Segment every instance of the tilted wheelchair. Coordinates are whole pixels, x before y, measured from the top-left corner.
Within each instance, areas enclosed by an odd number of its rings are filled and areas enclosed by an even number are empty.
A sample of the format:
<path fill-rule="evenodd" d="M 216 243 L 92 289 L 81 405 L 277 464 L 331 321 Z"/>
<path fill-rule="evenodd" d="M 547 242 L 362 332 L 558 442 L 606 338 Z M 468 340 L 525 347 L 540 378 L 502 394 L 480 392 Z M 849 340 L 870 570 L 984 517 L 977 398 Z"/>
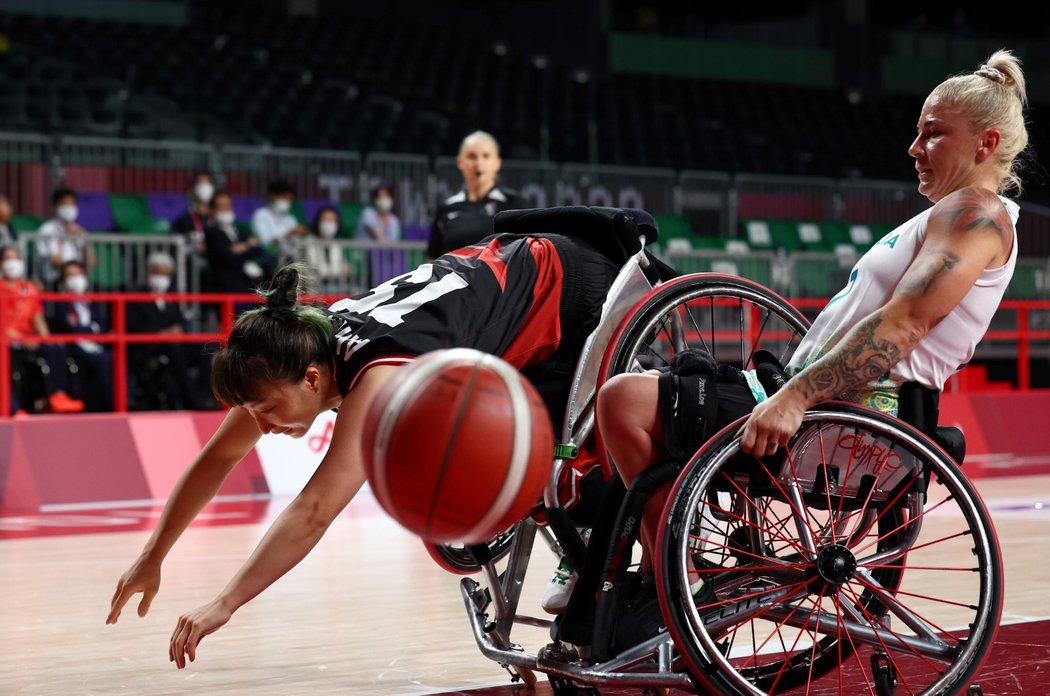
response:
<path fill-rule="evenodd" d="M 578 365 L 542 513 L 546 528 L 527 518 L 485 546 L 432 546 L 433 558 L 454 573 L 483 573 L 484 584 L 466 576 L 460 587 L 475 638 L 483 654 L 532 684 L 537 672 L 546 673 L 556 694 L 596 693 L 599 686 L 635 686 L 654 694 L 670 688 L 721 694 L 862 693 L 952 694 L 966 691 L 993 644 L 1002 608 L 1003 565 L 993 525 L 978 494 L 939 442 L 950 443 L 928 425 L 929 414 L 907 414 L 929 432 L 862 406 L 832 402 L 808 412 L 798 433 L 774 456 L 758 457 L 739 451 L 739 420 L 711 438 L 684 463 L 657 465 L 648 486 L 674 481 L 657 535 L 659 549 L 654 560 L 657 624 L 648 634 L 625 641 L 620 630 L 640 608 L 631 605 L 630 551 L 649 490 L 626 490 L 611 470 L 601 511 L 586 547 L 556 496 L 558 477 L 577 450 L 595 436 L 595 396 L 603 383 L 616 374 L 666 366 L 679 351 L 700 346 L 720 362 L 747 369 L 758 349 L 769 351 L 785 365 L 809 326 L 806 317 L 768 289 L 746 279 L 714 274 L 688 275 L 655 285 L 645 273 L 648 262 L 642 248 L 656 233 L 641 217 L 616 224 L 608 225 L 626 259 Z M 566 613 L 555 622 L 518 613 L 522 586 L 538 531 L 572 558 L 580 576 Z M 553 642 L 530 653 L 511 639 L 515 625 L 550 626 Z"/>

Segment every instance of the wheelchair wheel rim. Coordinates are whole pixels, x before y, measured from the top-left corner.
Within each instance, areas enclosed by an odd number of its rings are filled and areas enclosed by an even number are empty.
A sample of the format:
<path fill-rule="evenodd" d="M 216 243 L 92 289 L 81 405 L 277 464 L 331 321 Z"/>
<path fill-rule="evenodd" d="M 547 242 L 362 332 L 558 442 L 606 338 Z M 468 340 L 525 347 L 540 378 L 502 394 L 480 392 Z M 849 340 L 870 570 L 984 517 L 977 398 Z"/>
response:
<path fill-rule="evenodd" d="M 792 510 L 790 491 L 776 491 L 777 467 L 792 468 L 793 453 L 782 457 L 780 464 L 756 462 L 749 471 L 741 465 L 732 425 L 699 452 L 679 479 L 680 487 L 665 516 L 664 576 L 660 583 L 666 617 L 676 642 L 699 645 L 700 658 L 691 660 L 694 675 L 719 692 L 747 694 L 791 693 L 790 678 L 758 670 L 759 661 L 794 660 L 796 681 L 819 681 L 820 675 L 796 673 L 805 667 L 807 649 L 816 655 L 818 642 L 831 635 L 844 649 L 843 668 L 862 677 L 842 694 L 873 689 L 877 671 L 864 665 L 868 653 L 884 652 L 907 693 L 947 693 L 965 683 L 980 665 L 994 637 L 1001 609 L 1001 560 L 990 521 L 977 494 L 947 457 L 894 419 L 856 407 L 809 413 L 805 421 L 831 424 L 815 434 L 805 426 L 788 447 L 805 451 L 807 431 L 809 458 L 824 457 L 835 482 L 851 480 L 826 455 L 827 442 L 855 430 L 902 438 L 896 452 L 913 456 L 933 470 L 931 487 L 943 487 L 947 495 L 918 509 L 917 516 L 879 525 L 874 539 L 858 531 L 855 539 L 837 530 L 844 516 L 830 505 L 823 523 L 809 508 Z M 861 488 L 855 497 L 866 501 L 854 520 L 870 519 L 880 504 L 884 511 L 904 505 L 903 498 L 914 496 L 904 478 L 887 491 L 880 491 L 878 475 L 868 498 Z M 749 505 L 760 511 L 735 521 L 728 503 L 735 486 L 753 497 Z M 708 552 L 699 553 L 712 567 L 699 564 L 691 529 L 706 514 Z M 766 537 L 750 547 L 728 537 L 712 540 L 719 525 L 746 530 L 746 537 Z M 785 523 L 758 508 L 758 493 L 764 492 L 788 510 Z M 811 549 L 792 537 L 788 522 L 808 529 L 816 542 Z M 972 576 L 951 590 L 939 588 L 945 575 Z M 893 547 L 914 532 L 920 535 L 903 554 Z M 972 545 L 971 557 L 956 562 L 926 559 L 956 556 Z M 824 492 L 838 491 L 848 501 L 847 489 L 825 481 Z M 702 575 L 711 586 L 700 590 L 700 601 L 691 598 Z M 850 456 L 859 461 L 858 447 L 878 445 L 872 442 L 851 445 Z M 961 630 L 950 616 L 963 617 L 973 628 Z M 817 547 L 823 550 L 823 575 L 818 568 Z M 891 458 L 878 471 L 889 478 Z M 712 492 L 728 499 L 711 501 Z M 698 512 L 679 519 L 682 510 Z M 818 486 L 808 496 L 820 495 Z"/>

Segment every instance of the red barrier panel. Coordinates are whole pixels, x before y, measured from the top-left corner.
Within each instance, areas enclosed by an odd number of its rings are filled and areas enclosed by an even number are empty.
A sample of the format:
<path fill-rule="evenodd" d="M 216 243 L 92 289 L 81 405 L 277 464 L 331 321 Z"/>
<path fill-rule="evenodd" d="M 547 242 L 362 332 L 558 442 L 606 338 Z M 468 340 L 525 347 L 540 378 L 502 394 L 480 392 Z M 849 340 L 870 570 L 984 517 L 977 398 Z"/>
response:
<path fill-rule="evenodd" d="M 176 481 L 218 427 L 225 412 L 175 412 L 170 413 L 112 414 L 81 414 L 73 416 L 41 416 L 0 422 L 0 513 L 34 511 L 108 503 L 137 503 L 163 500 L 169 495 Z M 258 457 L 254 451 L 232 472 L 220 490 L 219 496 L 266 496 L 270 492 Z"/>

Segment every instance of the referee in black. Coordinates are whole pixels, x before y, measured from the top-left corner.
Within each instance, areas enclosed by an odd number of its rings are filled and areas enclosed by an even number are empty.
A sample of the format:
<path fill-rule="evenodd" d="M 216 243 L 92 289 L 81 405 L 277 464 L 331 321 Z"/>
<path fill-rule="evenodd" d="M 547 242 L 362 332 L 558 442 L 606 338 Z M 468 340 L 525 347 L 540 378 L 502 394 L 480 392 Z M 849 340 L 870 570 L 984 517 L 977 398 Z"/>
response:
<path fill-rule="evenodd" d="M 493 218 L 496 213 L 506 210 L 528 208 L 530 204 L 516 192 L 495 183 L 502 164 L 497 141 L 491 134 L 478 130 L 466 136 L 462 142 L 456 161 L 457 167 L 464 177 L 464 188 L 448 198 L 438 206 L 428 242 L 427 254 L 432 259 L 450 251 L 470 245 L 493 233 Z"/>

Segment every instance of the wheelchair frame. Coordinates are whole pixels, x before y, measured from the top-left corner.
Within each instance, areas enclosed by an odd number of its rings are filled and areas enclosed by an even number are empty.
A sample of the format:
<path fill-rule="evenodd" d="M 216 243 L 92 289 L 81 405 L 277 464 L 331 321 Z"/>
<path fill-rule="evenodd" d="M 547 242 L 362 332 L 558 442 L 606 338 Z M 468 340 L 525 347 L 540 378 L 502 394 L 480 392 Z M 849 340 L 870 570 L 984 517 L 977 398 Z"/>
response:
<path fill-rule="evenodd" d="M 515 624 L 551 628 L 554 621 L 519 614 L 520 597 L 537 532 L 540 528 L 530 517 L 516 524 L 512 534 L 504 537 L 497 553 L 477 558 L 488 587 L 467 576 L 460 582 L 461 593 L 474 637 L 482 653 L 511 671 L 512 679 L 535 683 L 534 671 L 548 674 L 558 694 L 559 684 L 595 686 L 636 686 L 649 690 L 711 688 L 726 693 L 767 693 L 748 683 L 746 677 L 719 680 L 708 675 L 711 670 L 724 669 L 728 663 L 717 653 L 719 644 L 708 638 L 699 649 L 691 645 L 683 654 L 675 640 L 695 640 L 695 629 L 685 617 L 675 615 L 664 559 L 653 562 L 664 571 L 657 570 L 662 614 L 669 629 L 612 656 L 581 656 L 574 647 L 555 642 L 532 654 L 513 642 L 511 634 Z M 595 429 L 595 398 L 603 372 L 610 369 L 607 353 L 647 297 L 665 286 L 653 287 L 644 274 L 646 259 L 642 250 L 630 257 L 610 289 L 600 323 L 586 343 L 573 379 L 560 442 L 570 450 L 581 447 Z M 565 552 L 580 569 L 588 551 L 557 497 L 557 483 L 568 459 L 556 457 L 544 496 L 549 528 Z M 981 542 L 991 549 L 993 590 L 982 609 L 984 622 L 997 623 L 1001 608 L 1001 561 L 993 531 Z M 877 694 L 892 694 L 899 675 L 889 669 L 876 667 L 874 654 L 871 662 Z M 901 424 L 899 439 L 924 451 L 943 454 L 939 447 L 922 434 Z M 665 553 L 672 553 L 669 530 L 681 525 L 672 515 L 678 494 L 670 497 L 659 534 Z M 677 485 L 706 467 L 705 454 L 717 459 L 720 453 L 705 446 L 683 469 Z M 979 650 L 977 655 L 968 654 L 967 675 L 973 676 L 987 651 Z M 852 612 L 866 612 L 871 606 L 883 606 L 866 595 Z M 944 679 L 925 693 L 956 693 L 954 684 L 943 685 Z M 899 589 L 898 585 L 879 590 L 883 604 L 892 604 L 892 595 Z M 728 277 L 701 273 L 688 279 L 710 278 L 712 282 L 728 282 Z M 811 535 L 800 529 L 798 533 L 810 542 L 810 562 L 817 549 Z M 905 558 L 907 547 L 894 555 L 879 547 L 883 558 Z M 743 321 L 741 317 L 741 363 L 749 360 L 743 344 Z M 673 343 L 684 326 L 666 328 Z M 795 310 L 767 290 L 767 296 L 783 302 L 782 312 L 789 314 Z M 506 553 L 507 565 L 501 573 L 495 564 Z M 793 506 L 800 502 L 793 492 L 785 495 Z M 882 416 L 879 427 L 892 429 L 893 425 Z M 972 488 L 962 487 L 963 496 L 977 496 Z M 978 497 L 972 506 L 984 510 Z M 470 572 L 469 564 L 457 572 Z M 871 518 L 866 511 L 862 522 Z M 715 305 L 712 299 L 712 325 Z M 898 615 L 907 611 L 897 607 Z M 734 439 L 727 446 L 737 446 Z M 871 635 L 881 635 L 877 628 Z"/>

